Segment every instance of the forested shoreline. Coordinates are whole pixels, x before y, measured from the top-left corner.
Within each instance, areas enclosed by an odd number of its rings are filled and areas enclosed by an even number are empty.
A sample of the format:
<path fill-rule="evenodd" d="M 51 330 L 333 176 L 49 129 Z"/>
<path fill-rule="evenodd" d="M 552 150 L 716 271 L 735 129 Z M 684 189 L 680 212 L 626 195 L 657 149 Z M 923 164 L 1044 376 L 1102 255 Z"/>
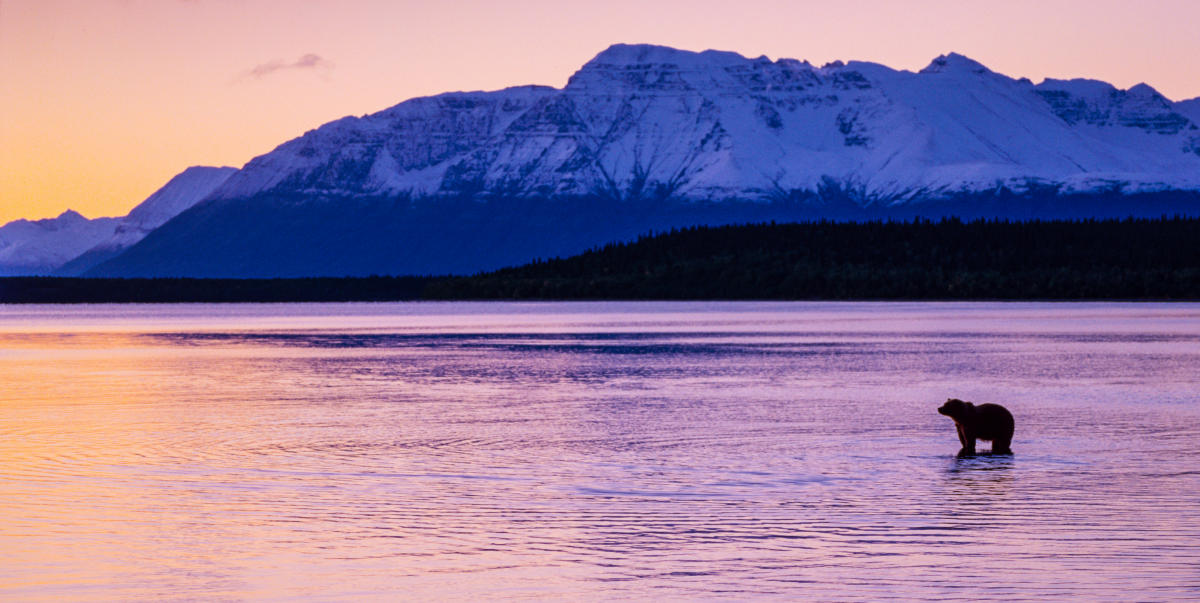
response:
<path fill-rule="evenodd" d="M 244 302 L 443 300 L 491 299 L 518 300 L 626 299 L 635 300 L 817 300 L 931 300 L 948 299 L 1045 300 L 1200 300 L 1200 218 L 1177 218 L 1067 221 L 939 220 L 789 223 L 687 228 L 643 236 L 635 241 L 611 244 L 573 257 L 543 261 L 474 276 L 251 279 L 111 279 L 20 277 L 0 279 L 0 303 Z"/>
<path fill-rule="evenodd" d="M 690 228 L 611 245 L 570 258 L 541 262 L 482 275 L 431 282 L 425 292 L 426 297 L 461 299 L 1085 299 L 1200 299 L 1200 218 L 1163 218 L 1083 221 L 917 220 L 902 222 L 823 222 Z"/>

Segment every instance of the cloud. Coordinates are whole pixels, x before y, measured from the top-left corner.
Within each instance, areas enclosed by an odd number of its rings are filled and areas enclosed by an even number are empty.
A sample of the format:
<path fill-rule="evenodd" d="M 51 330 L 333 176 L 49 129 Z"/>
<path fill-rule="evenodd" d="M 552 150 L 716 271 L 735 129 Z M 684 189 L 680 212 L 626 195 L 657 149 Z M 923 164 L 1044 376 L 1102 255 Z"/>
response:
<path fill-rule="evenodd" d="M 249 78 L 261 79 L 281 71 L 292 70 L 309 70 L 320 73 L 326 73 L 334 67 L 330 61 L 314 53 L 307 53 L 291 63 L 278 59 L 257 65 L 243 73 L 241 79 Z"/>

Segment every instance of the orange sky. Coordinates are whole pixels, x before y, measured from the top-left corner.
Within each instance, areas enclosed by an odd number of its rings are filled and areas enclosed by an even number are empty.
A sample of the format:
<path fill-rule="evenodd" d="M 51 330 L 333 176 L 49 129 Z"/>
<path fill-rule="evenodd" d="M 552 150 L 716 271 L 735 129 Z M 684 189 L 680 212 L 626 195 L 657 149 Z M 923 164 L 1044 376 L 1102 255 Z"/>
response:
<path fill-rule="evenodd" d="M 1175 101 L 1200 96 L 1200 1 L 1194 0 L 739 0 L 505 0 L 412 1 L 385 0 L 0 0 L 0 225 L 12 219 L 52 217 L 71 207 L 89 217 L 123 214 L 188 165 L 239 165 L 314 127 L 345 115 L 374 112 L 414 96 L 532 83 L 562 86 L 574 70 L 612 42 L 649 42 L 696 50 L 716 48 L 752 56 L 791 57 L 819 64 L 838 59 L 869 60 L 916 70 L 937 55 L 956 50 L 1013 77 L 1092 77 L 1126 88 L 1144 80 Z"/>

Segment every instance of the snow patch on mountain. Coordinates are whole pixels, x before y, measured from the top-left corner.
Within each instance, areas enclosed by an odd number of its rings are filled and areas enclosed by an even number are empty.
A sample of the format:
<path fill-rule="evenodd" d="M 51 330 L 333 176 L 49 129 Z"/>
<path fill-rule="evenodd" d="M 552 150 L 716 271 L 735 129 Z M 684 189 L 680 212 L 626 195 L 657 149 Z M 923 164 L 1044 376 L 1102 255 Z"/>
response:
<path fill-rule="evenodd" d="M 458 92 L 412 99 L 376 114 L 360 117 L 346 117 L 324 125 L 278 147 L 273 152 L 254 158 L 214 193 L 215 198 L 240 198 L 274 190 L 332 195 L 345 194 L 379 195 L 400 193 L 431 194 L 438 191 L 453 166 L 485 144 L 498 142 L 512 122 L 540 99 L 555 92 L 551 87 L 523 86 L 495 92 Z"/>

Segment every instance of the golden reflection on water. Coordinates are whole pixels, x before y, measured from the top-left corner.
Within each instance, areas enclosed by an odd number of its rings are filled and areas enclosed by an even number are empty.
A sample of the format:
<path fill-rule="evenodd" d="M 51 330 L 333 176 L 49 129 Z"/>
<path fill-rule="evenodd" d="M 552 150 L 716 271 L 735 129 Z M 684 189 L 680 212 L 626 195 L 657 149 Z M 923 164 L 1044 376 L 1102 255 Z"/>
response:
<path fill-rule="evenodd" d="M 169 329 L 177 310 L 119 306 L 78 317 L 0 322 L 0 599 L 482 598 L 800 597 L 821 599 L 956 598 L 1189 599 L 1200 560 L 1200 410 L 1193 383 L 1200 364 L 1200 313 L 1194 305 L 903 306 L 881 322 L 881 306 L 640 306 L 626 314 L 486 306 L 489 314 L 383 306 L 339 316 L 328 309 L 252 309 L 249 319 L 218 306 L 210 323 L 198 309 L 187 309 L 185 329 Z M 1018 415 L 1017 456 L 956 459 L 953 428 L 933 410 L 949 393 L 982 401 L 1004 401 Z"/>

